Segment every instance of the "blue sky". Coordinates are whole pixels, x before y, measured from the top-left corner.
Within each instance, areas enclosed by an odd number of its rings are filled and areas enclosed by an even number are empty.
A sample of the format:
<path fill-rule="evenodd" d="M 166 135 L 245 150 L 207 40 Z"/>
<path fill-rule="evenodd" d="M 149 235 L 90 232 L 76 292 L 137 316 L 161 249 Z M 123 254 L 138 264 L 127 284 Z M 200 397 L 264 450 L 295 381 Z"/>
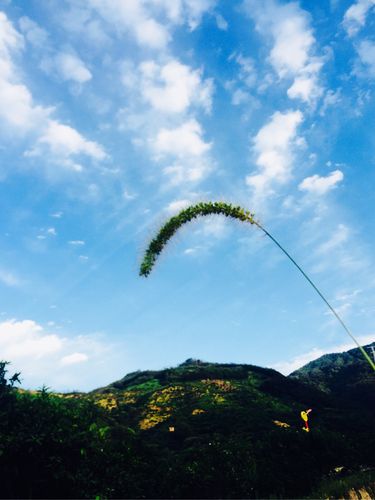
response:
<path fill-rule="evenodd" d="M 166 219 L 190 203 L 207 200 L 222 200 L 245 206 L 290 251 L 341 314 L 361 343 L 374 341 L 375 260 L 374 255 L 375 116 L 374 95 L 375 69 L 375 0 L 345 0 L 288 2 L 279 0 L 70 0 L 20 1 L 0 0 L 0 357 L 11 361 L 13 369 L 21 370 L 25 387 L 51 386 L 54 390 L 91 389 L 109 383 L 136 369 L 156 369 L 175 365 L 190 357 L 219 362 L 242 362 L 272 367 L 287 373 L 324 353 L 355 347 L 319 298 L 275 246 L 254 228 L 213 216 L 185 227 L 172 241 L 148 279 L 138 277 L 138 268 L 148 241 Z"/>

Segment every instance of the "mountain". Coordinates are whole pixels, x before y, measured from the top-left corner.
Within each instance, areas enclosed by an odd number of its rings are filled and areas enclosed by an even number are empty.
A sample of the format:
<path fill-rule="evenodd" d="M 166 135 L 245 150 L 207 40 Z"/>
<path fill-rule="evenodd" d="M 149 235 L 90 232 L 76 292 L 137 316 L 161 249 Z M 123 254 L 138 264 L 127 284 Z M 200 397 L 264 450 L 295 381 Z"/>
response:
<path fill-rule="evenodd" d="M 222 364 L 190 359 L 174 368 L 133 372 L 110 384 L 86 394 L 55 394 L 44 391 L 34 394 L 17 391 L 0 381 L 0 497 L 15 498 L 99 497 L 116 498 L 312 498 L 348 496 L 348 490 L 366 491 L 370 498 L 374 491 L 375 406 L 361 399 L 373 383 L 358 353 L 350 351 L 342 354 L 324 356 L 286 377 L 274 370 L 246 364 Z M 313 409 L 309 416 L 310 433 L 305 431 L 301 411 Z M 356 389 L 363 395 L 352 396 Z"/>
<path fill-rule="evenodd" d="M 375 375 L 357 347 L 346 352 L 324 355 L 290 374 L 289 378 L 306 383 L 338 399 L 350 406 L 359 406 L 364 407 L 370 410 L 375 408 Z M 364 347 L 371 357 L 371 347 L 375 347 L 375 342 Z"/>
<path fill-rule="evenodd" d="M 172 453 L 174 464 L 179 464 L 179 478 L 174 476 L 174 481 L 185 480 L 191 485 L 193 477 L 186 472 L 192 459 L 198 468 L 214 468 L 213 478 L 194 476 L 194 487 L 185 490 L 179 484 L 175 495 L 192 497 L 196 495 L 209 498 L 231 496 L 251 496 L 247 487 L 248 470 L 255 469 L 251 483 L 252 495 L 264 497 L 274 494 L 282 496 L 303 496 L 324 478 L 335 479 L 335 474 L 345 475 L 375 465 L 373 458 L 375 407 L 371 403 L 373 395 L 365 391 L 371 391 L 375 378 L 359 354 L 353 350 L 347 353 L 324 356 L 286 377 L 274 370 L 246 364 L 221 364 L 189 359 L 177 367 L 156 371 L 136 371 L 107 386 L 94 391 L 89 395 L 99 404 L 116 412 L 126 407 L 132 418 L 129 424 L 141 431 L 143 439 L 154 443 L 163 455 Z M 300 412 L 312 407 L 310 415 L 311 433 L 302 432 L 303 423 Z M 228 470 L 236 471 L 240 462 L 242 486 L 234 486 L 232 474 Z M 214 450 L 222 472 L 212 463 Z M 168 490 L 163 490 L 162 495 L 169 496 Z M 203 459 L 202 452 L 211 458 Z"/>

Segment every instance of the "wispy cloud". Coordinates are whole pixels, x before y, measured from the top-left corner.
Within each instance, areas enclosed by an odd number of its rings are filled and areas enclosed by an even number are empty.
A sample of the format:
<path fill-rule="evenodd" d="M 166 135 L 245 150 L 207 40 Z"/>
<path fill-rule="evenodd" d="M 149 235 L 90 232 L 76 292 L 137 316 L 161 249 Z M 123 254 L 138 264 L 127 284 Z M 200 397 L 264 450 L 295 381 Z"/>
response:
<path fill-rule="evenodd" d="M 319 255 L 326 254 L 339 247 L 346 243 L 349 237 L 349 228 L 344 224 L 339 224 L 334 232 L 328 240 L 323 243 L 317 248 L 316 253 Z"/>
<path fill-rule="evenodd" d="M 85 64 L 78 55 L 72 51 L 70 52 L 57 52 L 51 57 L 45 57 L 42 61 L 41 66 L 43 70 L 50 74 L 55 74 L 64 81 L 71 81 L 80 84 L 84 84 L 92 79 L 92 74 Z"/>
<path fill-rule="evenodd" d="M 65 356 L 61 358 L 61 364 L 65 366 L 84 362 L 88 360 L 89 359 L 87 355 L 87 354 L 75 352 L 75 353 L 70 354 Z"/>
<path fill-rule="evenodd" d="M 95 160 L 104 160 L 107 156 L 100 144 L 88 140 L 72 127 L 61 123 L 55 119 L 51 119 L 53 108 L 35 104 L 32 94 L 25 84 L 20 81 L 19 72 L 14 63 L 12 54 L 21 52 L 24 47 L 24 38 L 14 27 L 5 14 L 0 11 L 0 120 L 15 131 L 24 133 L 32 131 L 38 138 L 34 146 L 23 154 L 27 157 L 40 156 L 48 152 L 50 161 L 58 165 L 62 165 L 76 171 L 82 171 L 82 166 L 74 159 L 78 155 L 84 155 Z"/>
<path fill-rule="evenodd" d="M 320 196 L 325 194 L 336 187 L 338 183 L 342 181 L 344 177 L 343 173 L 339 170 L 335 170 L 327 176 L 320 176 L 316 174 L 312 176 L 305 178 L 299 185 L 299 190 L 308 192 L 309 193 Z"/>
<path fill-rule="evenodd" d="M 71 390 L 77 387 L 77 381 L 81 375 L 86 387 L 91 387 L 90 378 L 94 375 L 97 365 L 113 355 L 113 347 L 101 338 L 98 334 L 69 336 L 49 331 L 54 326 L 49 326 L 47 330 L 35 321 L 30 319 L 24 320 L 12 319 L 0 322 L 0 349 L 2 358 L 11 362 L 11 369 L 21 371 L 22 386 L 36 388 L 46 384 L 56 390 Z M 82 369 L 82 363 L 86 365 Z"/>
<path fill-rule="evenodd" d="M 368 76 L 375 79 L 375 42 L 368 40 L 363 40 L 357 45 L 357 50 L 361 66 L 356 65 L 355 72 L 360 76 Z"/>
<path fill-rule="evenodd" d="M 81 240 L 70 240 L 68 243 L 73 246 L 83 246 L 85 245 L 85 241 Z"/>
<path fill-rule="evenodd" d="M 20 80 L 17 69 L 13 60 L 13 55 L 18 55 L 24 49 L 24 37 L 17 31 L 4 13 L 0 11 L 0 118 L 7 126 L 11 126 L 15 131 L 22 132 L 26 132 L 32 129 L 41 127 L 48 118 L 52 111 L 52 108 L 35 105 L 30 91 Z"/>
<path fill-rule="evenodd" d="M 176 214 L 185 208 L 191 203 L 189 200 L 185 199 L 180 199 L 182 200 L 175 200 L 169 203 L 167 207 L 166 206 L 166 211 L 171 214 Z"/>
<path fill-rule="evenodd" d="M 37 48 L 45 48 L 49 43 L 49 35 L 47 31 L 42 28 L 33 20 L 26 16 L 22 16 L 19 20 L 19 26 L 22 33 L 28 42 L 32 45 Z"/>
<path fill-rule="evenodd" d="M 227 31 L 228 29 L 228 23 L 224 17 L 220 14 L 215 14 L 215 17 L 217 25 L 220 30 Z"/>
<path fill-rule="evenodd" d="M 12 287 L 17 287 L 21 285 L 22 284 L 22 280 L 21 280 L 13 273 L 9 271 L 4 269 L 0 269 L 0 282 L 1 282 L 7 286 Z"/>
<path fill-rule="evenodd" d="M 160 166 L 160 171 L 168 180 L 168 185 L 173 186 L 201 182 L 213 168 L 213 163 L 209 153 L 212 144 L 204 139 L 204 131 L 199 117 L 199 113 L 210 114 L 214 88 L 212 79 L 203 77 L 203 68 L 196 69 L 166 54 L 163 63 L 148 59 L 138 64 L 128 59 L 122 63 L 122 82 L 128 94 L 128 106 L 121 109 L 118 114 L 119 129 L 125 133 L 129 132 L 133 134 L 133 144 L 142 149 L 147 148 L 152 160 Z"/>
<path fill-rule="evenodd" d="M 311 104 L 322 95 L 322 89 L 319 83 L 318 76 L 323 63 L 322 58 L 315 56 L 315 47 L 316 41 L 310 23 L 310 15 L 295 2 L 282 4 L 274 0 L 266 0 L 262 2 L 255 0 L 245 0 L 245 11 L 254 21 L 257 29 L 265 38 L 272 37 L 273 46 L 270 52 L 269 60 L 280 79 L 294 79 L 287 92 L 288 96 L 292 99 L 298 99 Z"/>
<path fill-rule="evenodd" d="M 117 0 L 89 0 L 86 5 L 101 16 L 102 20 L 107 23 L 107 30 L 113 29 L 118 32 L 126 32 L 133 36 L 139 45 L 155 49 L 162 49 L 166 47 L 170 39 L 170 35 L 166 26 L 153 18 L 144 2 L 134 1 L 133 0 L 119 3 Z"/>
<path fill-rule="evenodd" d="M 44 155 L 46 151 L 50 153 L 55 160 L 72 170 L 79 171 L 83 169 L 82 165 L 74 159 L 81 155 L 87 156 L 95 160 L 103 160 L 108 156 L 100 145 L 95 142 L 85 139 L 78 131 L 71 127 L 60 123 L 54 120 L 50 120 L 47 127 L 44 132 L 39 138 L 34 148 L 26 152 L 25 156 L 31 157 Z"/>
<path fill-rule="evenodd" d="M 271 366 L 285 375 L 287 375 L 308 363 L 326 354 L 344 352 L 357 347 L 353 342 L 347 342 L 329 346 L 325 348 L 314 348 L 309 351 L 292 358 L 291 360 L 278 362 Z M 375 341 L 375 334 L 370 334 L 368 335 L 358 336 L 357 339 L 360 345 L 365 345 Z"/>
<path fill-rule="evenodd" d="M 167 63 L 163 65 L 159 65 L 154 61 L 146 61 L 140 64 L 139 68 L 141 92 L 143 99 L 152 106 L 155 110 L 167 113 L 179 113 L 184 112 L 193 105 L 201 107 L 208 112 L 211 109 L 213 85 L 211 79 L 202 80 L 202 70 L 195 70 L 173 58 Z"/>
<path fill-rule="evenodd" d="M 174 129 L 160 129 L 155 139 L 152 144 L 153 149 L 158 157 L 169 155 L 179 158 L 183 158 L 189 156 L 198 157 L 204 154 L 210 149 L 211 145 L 202 139 L 202 128 L 196 120 L 191 120 Z"/>
<path fill-rule="evenodd" d="M 50 216 L 54 218 L 60 219 L 63 215 L 63 212 L 62 211 L 59 211 L 52 213 Z"/>
<path fill-rule="evenodd" d="M 375 0 L 357 0 L 346 10 L 343 20 L 343 25 L 349 36 L 352 37 L 358 33 L 358 32 L 365 24 L 367 16 L 372 8 L 375 6 Z"/>
<path fill-rule="evenodd" d="M 288 111 L 284 113 L 278 112 L 274 113 L 269 122 L 263 126 L 253 140 L 253 152 L 256 157 L 256 163 L 258 167 L 258 173 L 250 175 L 246 178 L 247 185 L 253 188 L 256 196 L 264 196 L 268 193 L 272 192 L 272 186 L 276 184 L 282 184 L 290 179 L 292 171 L 293 148 L 301 142 L 300 138 L 297 135 L 297 129 L 303 118 L 301 111 Z"/>
<path fill-rule="evenodd" d="M 211 163 L 207 155 L 212 145 L 204 140 L 202 127 L 194 118 L 175 128 L 171 129 L 163 128 L 159 130 L 155 138 L 150 142 L 156 161 L 163 161 L 168 160 L 169 164 L 163 170 L 164 174 L 170 177 L 171 181 L 174 185 L 190 182 L 194 182 L 199 181 L 205 177 L 210 170 Z"/>

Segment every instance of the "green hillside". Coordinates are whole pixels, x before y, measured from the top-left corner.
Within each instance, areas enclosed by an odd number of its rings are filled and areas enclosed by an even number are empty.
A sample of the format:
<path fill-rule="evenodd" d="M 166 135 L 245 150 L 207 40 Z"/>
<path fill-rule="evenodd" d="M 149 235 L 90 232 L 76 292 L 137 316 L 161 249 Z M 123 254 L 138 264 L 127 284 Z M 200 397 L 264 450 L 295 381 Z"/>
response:
<path fill-rule="evenodd" d="M 375 409 L 375 377 L 373 372 L 369 370 L 368 364 L 361 354 L 358 349 L 352 349 L 346 352 L 325 355 L 309 363 L 291 374 L 290 378 L 307 383 L 329 394 L 341 399 L 343 403 L 350 405 L 365 407 L 371 409 Z M 375 342 L 364 347 L 370 353 L 370 347 L 375 346 Z"/>
<path fill-rule="evenodd" d="M 352 487 L 371 487 L 375 461 L 373 452 L 375 443 L 375 406 L 346 399 L 354 387 L 373 386 L 367 372 L 360 367 L 361 358 L 350 351 L 338 362 L 336 356 L 322 358 L 287 377 L 274 370 L 248 365 L 210 363 L 190 359 L 175 368 L 130 373 L 120 380 L 87 394 L 54 394 L 43 391 L 34 394 L 9 387 L 4 373 L 0 396 L 0 491 L 3 498 L 181 498 L 300 498 Z M 304 432 L 300 411 L 312 408 L 309 420 L 311 432 Z M 318 371 L 320 375 L 310 379 L 308 370 Z M 351 378 L 344 368 L 350 366 Z"/>

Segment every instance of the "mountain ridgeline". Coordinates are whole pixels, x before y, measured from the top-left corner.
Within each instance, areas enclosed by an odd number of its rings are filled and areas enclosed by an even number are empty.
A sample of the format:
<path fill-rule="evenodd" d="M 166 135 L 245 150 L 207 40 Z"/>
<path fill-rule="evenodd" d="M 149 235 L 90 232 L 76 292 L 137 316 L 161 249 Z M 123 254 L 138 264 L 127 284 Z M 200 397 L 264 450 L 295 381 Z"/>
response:
<path fill-rule="evenodd" d="M 4 403 L 0 407 L 0 436 L 5 437 L 0 443 L 0 490 L 3 498 L 70 498 L 75 497 L 132 498 L 336 498 L 351 491 L 352 499 L 366 493 L 370 499 L 375 493 L 375 460 L 373 451 L 375 447 L 375 377 L 356 348 L 345 353 L 323 356 L 286 377 L 274 370 L 245 364 L 221 364 L 189 359 L 175 368 L 134 372 L 111 384 L 88 393 L 55 394 L 45 391 L 35 394 L 17 391 L 4 385 L 0 402 L 9 404 L 8 418 L 4 416 Z M 313 409 L 309 414 L 310 432 L 303 431 L 302 410 Z"/>
<path fill-rule="evenodd" d="M 359 350 L 355 348 L 345 352 L 325 355 L 309 363 L 303 367 L 290 374 L 289 378 L 301 381 L 341 400 L 342 404 L 356 405 L 364 408 L 375 409 L 375 376 L 369 369 Z M 366 346 L 366 350 L 370 353 L 371 347 L 375 347 L 375 343 Z"/>

